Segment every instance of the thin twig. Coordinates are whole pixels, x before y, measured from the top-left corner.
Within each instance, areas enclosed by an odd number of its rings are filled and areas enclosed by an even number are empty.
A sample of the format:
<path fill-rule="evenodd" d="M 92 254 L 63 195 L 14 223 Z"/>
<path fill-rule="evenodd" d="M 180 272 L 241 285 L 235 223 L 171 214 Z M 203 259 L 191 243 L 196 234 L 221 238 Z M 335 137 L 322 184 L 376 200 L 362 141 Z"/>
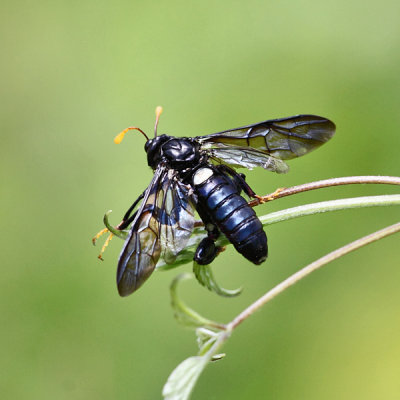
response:
<path fill-rule="evenodd" d="M 257 199 L 251 200 L 248 204 L 252 207 L 256 206 L 263 202 L 266 202 L 291 195 L 307 191 L 334 186 L 354 184 L 385 184 L 400 185 L 400 177 L 386 176 L 352 176 L 348 177 L 344 177 L 328 179 L 304 184 L 282 189 L 261 197 L 264 200 Z"/>
<path fill-rule="evenodd" d="M 248 307 L 230 322 L 227 326 L 227 330 L 233 330 L 256 311 L 279 294 L 302 279 L 318 269 L 332 261 L 361 247 L 395 233 L 400 232 L 400 223 L 395 224 L 373 233 L 344 246 L 326 255 L 295 273 L 269 291 Z"/>

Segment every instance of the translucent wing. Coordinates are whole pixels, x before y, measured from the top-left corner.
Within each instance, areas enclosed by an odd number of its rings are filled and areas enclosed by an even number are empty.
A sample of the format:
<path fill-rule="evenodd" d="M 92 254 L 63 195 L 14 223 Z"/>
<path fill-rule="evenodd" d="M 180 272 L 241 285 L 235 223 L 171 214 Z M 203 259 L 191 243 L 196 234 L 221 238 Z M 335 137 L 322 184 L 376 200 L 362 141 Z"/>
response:
<path fill-rule="evenodd" d="M 174 171 L 162 167 L 156 170 L 152 181 L 145 193 L 141 204 L 132 223 L 130 234 L 126 240 L 120 255 L 117 272 L 117 279 L 118 291 L 121 296 L 126 296 L 137 290 L 152 273 L 161 255 L 165 258 L 167 263 L 173 262 L 176 255 L 184 248 L 193 228 L 194 220 L 194 210 L 189 197 L 188 188 L 174 177 Z"/>
<path fill-rule="evenodd" d="M 207 151 L 211 158 L 215 159 L 220 162 L 231 164 L 236 167 L 244 167 L 251 170 L 255 167 L 261 167 L 268 170 L 279 173 L 286 173 L 289 169 L 288 165 L 282 160 L 266 154 L 261 151 L 248 147 L 247 148 L 238 146 L 227 145 L 222 143 L 213 143 L 213 147 L 207 150 Z"/>
<path fill-rule="evenodd" d="M 120 296 L 127 296 L 139 288 L 150 275 L 153 271 L 160 256 L 161 250 L 159 239 L 159 227 L 156 214 L 155 201 L 158 187 L 161 179 L 165 172 L 157 169 L 153 178 L 145 193 L 141 204 L 132 223 L 130 234 L 126 240 L 121 252 L 118 264 L 117 275 L 117 285 Z"/>
<path fill-rule="evenodd" d="M 277 172 L 286 172 L 289 167 L 281 160 L 287 160 L 301 156 L 317 148 L 331 138 L 335 131 L 335 125 L 328 119 L 312 115 L 299 115 L 292 117 L 265 121 L 259 123 L 217 133 L 206 136 L 197 137 L 202 149 L 206 151 L 210 156 L 226 163 L 243 166 L 247 168 L 259 166 Z"/>
<path fill-rule="evenodd" d="M 170 170 L 169 173 L 170 177 L 164 180 L 163 188 L 158 194 L 160 201 L 160 215 L 159 219 L 160 237 L 162 256 L 167 264 L 173 263 L 180 251 L 185 248 L 193 229 L 195 220 L 194 213 L 194 205 L 191 199 L 190 192 L 190 186 L 185 185 L 174 176 L 174 171 Z"/>

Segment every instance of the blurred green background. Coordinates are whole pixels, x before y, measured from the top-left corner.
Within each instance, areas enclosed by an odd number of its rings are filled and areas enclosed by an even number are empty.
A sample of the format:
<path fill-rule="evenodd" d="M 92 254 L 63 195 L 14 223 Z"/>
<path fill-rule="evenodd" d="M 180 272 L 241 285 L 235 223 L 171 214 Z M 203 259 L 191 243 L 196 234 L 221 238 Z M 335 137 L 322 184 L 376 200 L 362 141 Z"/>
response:
<path fill-rule="evenodd" d="M 338 125 L 335 138 L 316 152 L 291 162 L 291 173 L 282 176 L 257 169 L 246 174 L 251 185 L 260 195 L 278 188 L 331 177 L 355 175 L 399 175 L 400 115 L 400 3 L 396 0 L 369 2 L 353 0 L 319 1 L 167 1 L 71 1 L 3 2 L 0 28 L 2 41 L 1 180 L 1 354 L 0 394 L 5 399 L 158 399 L 167 376 L 178 363 L 197 351 L 193 333 L 180 327 L 173 318 L 169 302 L 169 283 L 179 272 L 190 271 L 190 265 L 172 271 L 155 273 L 140 291 L 123 300 L 116 294 L 115 271 L 122 240 L 113 239 L 102 264 L 96 258 L 100 248 L 91 246 L 91 237 L 101 228 L 104 211 L 112 209 L 111 221 L 116 224 L 153 175 L 146 164 L 143 137 L 133 132 L 117 147 L 111 139 L 125 127 L 135 125 L 152 134 L 155 105 L 165 106 L 158 132 L 182 136 L 202 135 L 255 122 L 309 112 L 328 117 Z M 192 399 L 400 399 L 400 259 L 398 234 L 333 263 L 280 296 L 239 328 L 224 349 L 228 355 L 223 361 L 210 365 L 196 387 Z M 398 208 L 375 208 L 320 215 L 274 225 L 268 229 L 270 257 L 261 267 L 252 266 L 230 248 L 213 263 L 218 282 L 229 289 L 243 285 L 245 291 L 239 298 L 223 300 L 192 281 L 184 284 L 180 291 L 189 304 L 210 318 L 226 322 L 279 281 L 320 256 L 355 239 L 398 221 Z M 326 189 L 289 198 L 258 207 L 259 214 L 325 199 L 398 192 L 397 187 L 355 186 Z"/>

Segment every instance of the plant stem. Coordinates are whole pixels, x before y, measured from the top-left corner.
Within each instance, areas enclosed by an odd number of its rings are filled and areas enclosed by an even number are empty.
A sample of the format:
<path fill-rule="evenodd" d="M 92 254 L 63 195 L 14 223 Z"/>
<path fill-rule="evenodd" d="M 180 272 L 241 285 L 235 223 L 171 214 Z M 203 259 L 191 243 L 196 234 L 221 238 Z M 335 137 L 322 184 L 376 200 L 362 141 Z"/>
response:
<path fill-rule="evenodd" d="M 394 195 L 389 195 L 369 196 L 353 198 L 333 200 L 315 203 L 299 206 L 272 213 L 260 217 L 260 221 L 265 225 L 269 225 L 275 223 L 291 219 L 298 217 L 331 211 L 336 211 L 346 209 L 377 206 L 400 205 L 400 197 L 399 193 Z"/>
<path fill-rule="evenodd" d="M 400 185 L 400 177 L 386 176 L 351 176 L 349 177 L 344 177 L 328 179 L 304 184 L 282 189 L 278 192 L 275 192 L 262 197 L 266 200 L 263 201 L 266 202 L 291 195 L 307 191 L 334 186 L 354 184 L 385 184 Z M 258 199 L 255 199 L 249 202 L 249 205 L 253 207 L 258 205 L 262 202 Z"/>
<path fill-rule="evenodd" d="M 328 263 L 359 248 L 366 245 L 395 233 L 400 232 L 400 222 L 366 236 L 344 246 L 326 255 L 303 268 L 286 279 L 265 294 L 248 307 L 230 322 L 226 327 L 228 331 L 232 331 L 234 329 L 261 307 L 291 286 Z"/>

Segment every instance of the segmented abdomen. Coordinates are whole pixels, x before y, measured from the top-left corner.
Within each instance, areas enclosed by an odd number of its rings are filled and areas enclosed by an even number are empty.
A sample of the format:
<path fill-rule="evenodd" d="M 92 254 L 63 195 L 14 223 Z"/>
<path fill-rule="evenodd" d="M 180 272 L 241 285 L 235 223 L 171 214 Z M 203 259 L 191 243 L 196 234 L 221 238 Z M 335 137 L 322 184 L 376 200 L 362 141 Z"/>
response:
<path fill-rule="evenodd" d="M 206 168 L 209 172 L 205 174 L 206 179 L 202 182 L 201 178 L 196 185 L 196 179 L 194 179 L 194 188 L 200 204 L 208 213 L 215 224 L 234 246 L 239 253 L 249 260 L 256 264 L 262 263 L 267 257 L 268 250 L 267 245 L 267 238 L 262 225 L 255 213 L 253 209 L 249 206 L 244 198 L 240 196 L 237 188 L 230 179 L 214 170 Z"/>

